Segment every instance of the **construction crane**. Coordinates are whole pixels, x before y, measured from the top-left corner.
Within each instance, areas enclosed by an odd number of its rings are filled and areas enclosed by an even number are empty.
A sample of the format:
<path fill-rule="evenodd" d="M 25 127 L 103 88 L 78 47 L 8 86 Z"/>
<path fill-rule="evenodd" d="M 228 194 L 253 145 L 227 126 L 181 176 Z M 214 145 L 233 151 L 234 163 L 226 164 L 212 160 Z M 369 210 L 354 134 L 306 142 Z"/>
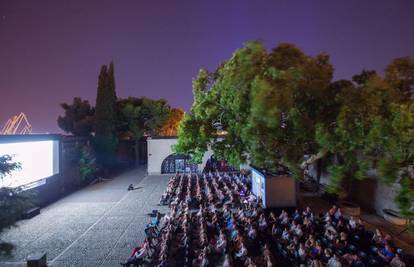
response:
<path fill-rule="evenodd" d="M 32 127 L 28 120 L 26 115 L 22 112 L 18 115 L 12 116 L 6 123 L 3 127 L 0 133 L 2 135 L 6 135 L 25 134 L 31 134 L 32 132 Z"/>

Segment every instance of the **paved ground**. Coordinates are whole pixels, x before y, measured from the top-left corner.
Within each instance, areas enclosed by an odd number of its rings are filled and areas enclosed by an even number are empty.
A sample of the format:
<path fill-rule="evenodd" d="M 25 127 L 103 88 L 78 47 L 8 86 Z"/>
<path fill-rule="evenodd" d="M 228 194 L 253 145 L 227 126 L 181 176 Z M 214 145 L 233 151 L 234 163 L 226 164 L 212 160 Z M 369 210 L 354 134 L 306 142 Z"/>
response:
<path fill-rule="evenodd" d="M 25 260 L 28 255 L 34 252 L 42 251 L 46 252 L 50 266 L 119 266 L 119 262 L 125 260 L 131 252 L 133 247 L 144 239 L 144 227 L 151 220 L 147 214 L 154 209 L 165 210 L 165 208 L 157 206 L 158 201 L 168 182 L 168 176 L 151 176 L 145 177 L 144 169 L 137 169 L 123 174 L 110 181 L 90 186 L 70 195 L 43 209 L 40 215 L 28 220 L 18 222 L 19 227 L 10 229 L 2 234 L 1 238 L 16 245 L 13 255 L 0 257 L 0 266 L 25 266 Z M 126 190 L 131 182 L 139 188 L 133 191 Z"/>

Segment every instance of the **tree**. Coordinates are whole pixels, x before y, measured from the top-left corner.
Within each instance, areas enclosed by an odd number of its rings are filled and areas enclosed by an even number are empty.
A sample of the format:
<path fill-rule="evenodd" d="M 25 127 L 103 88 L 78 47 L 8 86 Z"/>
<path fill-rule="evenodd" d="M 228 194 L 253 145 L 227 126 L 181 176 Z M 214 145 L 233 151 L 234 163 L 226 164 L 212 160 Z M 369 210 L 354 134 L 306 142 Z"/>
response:
<path fill-rule="evenodd" d="M 115 89 L 114 66 L 111 61 L 109 68 L 105 65 L 102 66 L 99 76 L 97 94 L 95 112 L 95 136 L 94 140 L 97 158 L 98 162 L 106 168 L 110 167 L 114 165 L 114 157 L 118 142 L 116 131 L 116 101 L 117 99 Z"/>
<path fill-rule="evenodd" d="M 328 124 L 327 109 L 331 106 L 329 97 L 333 95 L 329 86 L 332 78 L 333 69 L 329 62 L 329 57 L 323 53 L 314 57 L 307 56 L 298 48 L 291 44 L 280 44 L 268 55 L 262 72 L 255 78 L 251 95 L 251 111 L 248 121 L 245 140 L 249 140 L 251 162 L 258 167 L 271 171 L 286 171 L 287 169 L 299 178 L 303 177 L 301 166 L 305 155 L 315 154 L 321 150 L 315 141 L 316 123 Z"/>
<path fill-rule="evenodd" d="M 351 196 L 353 181 L 366 178 L 368 170 L 372 168 L 371 159 L 377 157 L 377 147 L 370 145 L 370 141 L 368 137 L 376 120 L 388 120 L 391 114 L 391 107 L 394 102 L 400 98 L 400 92 L 393 87 L 377 74 L 373 73 L 365 76 L 364 72 L 358 77 L 365 77 L 363 81 L 353 84 L 349 82 L 343 84 L 344 86 L 336 98 L 337 105 L 339 106 L 339 111 L 335 120 L 331 125 L 318 125 L 318 130 L 316 138 L 321 148 L 329 152 L 335 158 L 329 163 L 328 170 L 331 176 L 328 190 L 339 195 L 344 198 Z"/>
<path fill-rule="evenodd" d="M 20 169 L 21 167 L 20 163 L 14 162 L 13 163 L 12 158 L 11 156 L 6 154 L 7 155 L 1 155 L 0 158 L 0 180 L 2 180 L 5 176 L 9 175 L 14 171 Z"/>
<path fill-rule="evenodd" d="M 231 165 L 237 165 L 247 160 L 248 150 L 248 144 L 246 139 L 243 135 L 250 111 L 250 98 L 252 83 L 257 74 L 260 72 L 266 52 L 262 44 L 258 42 L 252 42 L 246 44 L 243 48 L 236 50 L 231 58 L 219 66 L 215 72 L 210 73 L 206 70 L 200 70 L 199 74 L 193 82 L 193 87 L 194 101 L 190 111 L 190 114 L 186 115 L 180 126 L 178 133 L 179 138 L 178 143 L 175 147 L 176 153 L 185 153 L 190 154 L 195 161 L 200 161 L 205 151 L 211 146 L 217 158 L 225 159 L 229 161 Z M 218 134 L 220 132 L 225 133 L 225 138 Z"/>
<path fill-rule="evenodd" d="M 377 165 L 379 175 L 385 183 L 391 186 L 394 184 L 398 185 L 397 195 L 395 200 L 402 214 L 410 219 L 414 219 L 414 212 L 412 209 L 414 206 L 414 100 L 409 103 L 399 104 L 392 104 L 391 109 L 391 113 L 389 119 L 385 120 L 381 117 L 377 117 L 374 122 L 367 137 L 368 143 L 366 150 L 371 152 L 375 150 L 375 157 L 371 157 L 371 164 Z"/>
<path fill-rule="evenodd" d="M 205 69 L 201 69 L 199 72 L 197 77 L 193 80 L 192 85 L 194 100 L 189 114 L 185 114 L 178 127 L 178 142 L 173 148 L 174 152 L 180 154 L 186 154 L 190 156 L 193 162 L 200 163 L 212 140 L 211 139 L 215 137 L 216 130 L 214 127 L 214 123 L 221 123 L 220 118 L 223 113 L 221 110 L 221 106 L 217 103 L 216 94 L 209 93 L 216 77 Z"/>
<path fill-rule="evenodd" d="M 89 146 L 84 145 L 80 150 L 79 168 L 79 172 L 81 180 L 80 182 L 83 183 L 89 182 L 96 177 L 96 175 L 98 172 L 98 168 L 96 164 L 96 157 L 93 150 L 92 150 L 90 146 Z"/>
<path fill-rule="evenodd" d="M 130 97 L 128 98 L 119 100 L 117 104 L 120 116 L 119 123 L 119 130 L 128 132 L 133 138 L 138 140 L 145 135 L 157 135 L 158 132 L 165 123 L 170 113 L 170 107 L 165 99 L 154 100 L 144 97 L 138 98 Z"/>
<path fill-rule="evenodd" d="M 117 104 L 118 114 L 118 130 L 124 134 L 132 137 L 135 141 L 136 159 L 139 160 L 138 141 L 145 135 L 157 135 L 158 131 L 164 124 L 170 113 L 170 107 L 165 99 L 154 100 L 144 97 L 140 98 L 130 97 L 128 98 L 119 100 Z"/>
<path fill-rule="evenodd" d="M 61 106 L 64 110 L 65 113 L 64 116 L 59 116 L 57 121 L 60 128 L 66 132 L 73 134 L 75 136 L 89 136 L 93 132 L 94 120 L 94 108 L 90 106 L 89 102 L 78 97 L 74 97 L 72 104 L 62 103 Z"/>
<path fill-rule="evenodd" d="M 328 87 L 332 76 L 333 69 L 327 56 L 322 54 L 314 58 L 305 55 L 300 49 L 290 44 L 282 44 L 273 49 L 271 53 L 267 53 L 262 44 L 258 42 L 251 42 L 236 51 L 230 59 L 224 63 L 212 74 L 202 69 L 193 83 L 194 102 L 189 114 L 185 118 L 180 126 L 178 143 L 175 148 L 178 153 L 189 153 L 195 158 L 200 159 L 210 145 L 213 149 L 216 156 L 229 160 L 232 165 L 237 165 L 248 160 L 257 167 L 272 171 L 281 167 L 286 169 L 287 165 L 292 169 L 297 169 L 305 154 L 317 151 L 317 145 L 314 139 L 315 125 L 318 120 L 328 117 L 326 110 L 332 103 L 332 99 L 325 99 L 326 95 L 332 97 Z M 218 129 L 225 133 L 225 139 L 217 135 Z"/>
<path fill-rule="evenodd" d="M 177 144 L 174 152 L 190 154 L 196 162 L 200 162 L 205 152 L 210 146 L 218 157 L 228 160 L 234 165 L 247 161 L 260 168 L 270 171 L 289 171 L 297 177 L 303 177 L 303 169 L 306 165 L 323 160 L 330 175 L 329 191 L 344 197 L 349 196 L 355 181 L 368 177 L 368 170 L 378 167 L 378 172 L 394 179 L 412 168 L 411 144 L 413 137 L 408 125 L 411 121 L 405 105 L 410 106 L 413 101 L 410 97 L 414 83 L 414 67 L 413 60 L 409 58 L 396 59 L 388 66 L 384 77 L 371 70 L 365 70 L 353 77 L 353 81 L 341 80 L 332 82 L 333 68 L 329 61 L 329 56 L 323 53 L 315 56 L 307 56 L 298 48 L 291 44 L 280 44 L 268 53 L 259 42 L 252 42 L 235 51 L 231 58 L 222 64 L 213 72 L 202 69 L 193 82 L 194 101 L 189 113 L 185 115 L 179 126 Z M 410 180 L 402 179 L 398 201 L 406 212 L 411 203 L 410 197 L 414 192 L 408 185 L 414 184 Z M 398 162 L 389 161 L 401 157 L 405 159 Z M 397 120 L 404 115 L 404 124 Z M 226 133 L 225 137 L 219 136 L 218 132 Z"/>
<path fill-rule="evenodd" d="M 25 192 L 21 192 L 20 188 L 0 187 L 0 232 L 6 228 L 13 226 L 17 220 L 21 219 L 24 212 L 31 205 L 30 201 L 30 197 Z M 10 174 L 14 171 L 20 169 L 20 164 L 12 161 L 12 157 L 9 155 L 0 155 L 0 184 L 5 177 Z M 0 241 L 0 252 L 10 253 L 13 248 L 12 244 L 5 243 Z"/>
<path fill-rule="evenodd" d="M 411 100 L 414 95 L 414 59 L 409 57 L 398 58 L 393 60 L 387 67 L 385 71 L 385 77 L 388 82 L 395 88 L 399 90 L 402 95 L 403 99 L 401 100 L 407 101 Z"/>
<path fill-rule="evenodd" d="M 184 112 L 182 109 L 178 108 L 172 108 L 169 113 L 168 117 L 164 123 L 158 131 L 158 135 L 163 136 L 175 136 L 177 135 L 177 131 L 179 124 L 183 118 L 184 116 Z"/>

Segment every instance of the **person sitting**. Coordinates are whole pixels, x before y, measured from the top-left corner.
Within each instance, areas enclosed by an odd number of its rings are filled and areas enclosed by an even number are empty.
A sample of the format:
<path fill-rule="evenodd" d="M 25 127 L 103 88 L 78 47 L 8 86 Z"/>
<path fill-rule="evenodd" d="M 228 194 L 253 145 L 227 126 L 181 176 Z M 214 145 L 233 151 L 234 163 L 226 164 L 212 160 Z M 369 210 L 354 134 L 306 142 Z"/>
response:
<path fill-rule="evenodd" d="M 162 254 L 162 256 L 161 256 L 158 264 L 157 267 L 167 267 L 169 266 L 169 262 L 168 261 L 167 256 L 166 254 Z"/>
<path fill-rule="evenodd" d="M 267 222 L 264 214 L 263 213 L 260 215 L 259 222 L 259 231 L 262 232 L 266 230 L 267 228 Z"/>
<path fill-rule="evenodd" d="M 221 267 L 230 267 L 234 266 L 232 264 L 231 258 L 229 254 L 226 254 L 224 257 L 224 259 L 220 266 Z"/>
<path fill-rule="evenodd" d="M 322 258 L 323 263 L 326 264 L 327 264 L 332 256 L 332 252 L 331 249 L 327 248 L 325 248 L 324 251 Z"/>
<path fill-rule="evenodd" d="M 282 239 L 286 241 L 289 241 L 290 236 L 289 232 L 287 228 L 285 228 L 282 234 Z"/>
<path fill-rule="evenodd" d="M 280 220 L 284 219 L 283 218 L 288 216 L 288 213 L 284 210 L 282 210 L 281 213 L 278 218 Z"/>
<path fill-rule="evenodd" d="M 306 248 L 304 243 L 300 243 L 299 246 L 297 253 L 297 255 L 302 263 L 304 263 L 306 261 L 307 253 Z"/>
<path fill-rule="evenodd" d="M 309 218 L 309 219 L 313 217 L 313 213 L 308 205 L 305 210 L 302 212 L 302 216 L 305 217 Z"/>
<path fill-rule="evenodd" d="M 303 233 L 302 229 L 300 225 L 298 225 L 294 231 L 295 232 L 293 232 L 296 237 L 301 238 L 303 235 Z"/>
<path fill-rule="evenodd" d="M 378 251 L 378 255 L 387 263 L 388 263 L 393 259 L 395 255 L 391 247 L 387 244 L 385 244 L 385 247 Z"/>
<path fill-rule="evenodd" d="M 341 263 L 340 259 L 337 254 L 333 254 L 333 255 L 329 260 L 327 266 L 328 267 L 342 267 L 342 263 Z"/>
<path fill-rule="evenodd" d="M 244 261 L 246 259 L 247 255 L 247 250 L 243 242 L 241 242 L 240 247 L 236 253 L 235 256 L 235 258 L 241 261 Z"/>
<path fill-rule="evenodd" d="M 357 227 L 357 223 L 353 216 L 350 216 L 350 218 L 348 222 L 348 227 L 350 231 L 354 231 Z"/>
<path fill-rule="evenodd" d="M 301 219 L 301 216 L 298 209 L 296 209 L 294 213 L 292 215 L 293 220 L 297 221 Z"/>
<path fill-rule="evenodd" d="M 280 234 L 279 229 L 276 224 L 273 224 L 272 226 L 271 233 L 273 237 L 274 238 L 278 238 L 276 237 Z"/>
<path fill-rule="evenodd" d="M 310 237 L 306 240 L 305 244 L 305 247 L 309 249 L 315 245 L 315 239 L 313 235 L 312 234 L 308 236 Z"/>
<path fill-rule="evenodd" d="M 125 267 L 129 267 L 133 265 L 140 265 L 143 261 L 148 252 L 149 248 L 149 244 L 148 240 L 145 240 L 145 241 L 141 246 L 137 247 L 133 250 L 132 254 L 129 259 L 125 263 L 121 263 L 121 265 Z"/>
<path fill-rule="evenodd" d="M 204 251 L 202 252 L 201 252 L 197 258 L 193 260 L 192 265 L 192 266 L 197 267 L 207 267 L 209 264 L 209 262 Z"/>
<path fill-rule="evenodd" d="M 361 256 L 359 254 L 355 254 L 354 256 L 353 254 L 353 258 L 351 264 L 352 267 L 365 267 L 365 265 L 363 261 L 362 260 Z"/>
<path fill-rule="evenodd" d="M 270 212 L 269 219 L 269 223 L 271 224 L 275 224 L 277 221 L 277 219 L 274 213 L 275 212 Z"/>
<path fill-rule="evenodd" d="M 337 234 L 337 232 L 335 228 L 329 223 L 327 223 L 325 227 L 325 232 L 324 234 L 327 239 L 332 241 L 333 240 L 336 238 Z"/>
<path fill-rule="evenodd" d="M 253 240 L 256 239 L 257 235 L 257 233 L 256 229 L 255 229 L 250 225 L 249 229 L 248 234 L 249 239 Z"/>
<path fill-rule="evenodd" d="M 402 259 L 400 254 L 398 253 L 397 252 L 392 260 L 391 259 L 390 266 L 393 267 L 406 267 L 406 265 Z"/>
<path fill-rule="evenodd" d="M 373 237 L 372 238 L 372 242 L 377 245 L 381 245 L 381 244 L 383 240 L 381 231 L 377 228 L 374 233 Z"/>
<path fill-rule="evenodd" d="M 214 246 L 216 253 L 222 254 L 223 252 L 224 254 L 227 244 L 227 240 L 225 235 L 223 231 L 224 230 L 220 230 L 220 233 L 216 243 L 215 244 L 215 248 Z"/>
<path fill-rule="evenodd" d="M 336 205 L 333 205 L 329 211 L 328 212 L 329 216 L 333 217 L 337 211 L 337 209 Z"/>
<path fill-rule="evenodd" d="M 272 257 L 269 255 L 265 255 L 263 259 L 264 263 L 263 267 L 271 267 L 275 266 L 273 264 Z"/>
<path fill-rule="evenodd" d="M 256 267 L 256 265 L 252 259 L 248 257 L 244 262 L 244 266 L 247 267 Z"/>
<path fill-rule="evenodd" d="M 342 217 L 343 216 L 340 208 L 338 208 L 335 213 L 334 216 L 335 220 L 337 221 L 341 219 Z"/>
<path fill-rule="evenodd" d="M 314 246 L 311 248 L 310 253 L 311 257 L 314 259 L 319 258 L 322 252 L 322 248 L 319 241 L 316 241 Z"/>
<path fill-rule="evenodd" d="M 295 236 L 290 242 L 288 246 L 287 245 L 287 250 L 293 255 L 295 254 L 296 248 L 299 243 L 299 241 L 297 237 Z"/>

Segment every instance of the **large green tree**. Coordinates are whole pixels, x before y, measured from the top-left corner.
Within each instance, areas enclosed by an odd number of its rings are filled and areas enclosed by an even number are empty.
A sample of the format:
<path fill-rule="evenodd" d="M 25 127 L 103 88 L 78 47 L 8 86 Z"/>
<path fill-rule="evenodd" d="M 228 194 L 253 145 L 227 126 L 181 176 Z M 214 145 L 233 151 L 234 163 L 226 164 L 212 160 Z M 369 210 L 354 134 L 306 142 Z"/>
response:
<path fill-rule="evenodd" d="M 367 178 L 369 170 L 377 168 L 379 173 L 388 181 L 397 181 L 401 186 L 399 196 L 400 208 L 406 212 L 412 203 L 406 199 L 414 191 L 407 186 L 410 182 L 403 173 L 412 168 L 412 155 L 409 148 L 413 139 L 412 135 L 408 135 L 411 113 L 407 111 L 413 102 L 412 95 L 414 80 L 414 66 L 412 58 L 400 58 L 393 61 L 386 69 L 384 77 L 371 70 L 365 70 L 354 76 L 352 81 L 342 80 L 332 82 L 333 68 L 326 54 L 311 56 L 306 55 L 298 48 L 291 44 L 282 44 L 267 52 L 259 42 L 252 42 L 239 49 L 213 72 L 202 69 L 193 82 L 194 101 L 190 111 L 181 122 L 178 133 L 179 139 L 175 148 L 176 152 L 190 154 L 195 161 L 200 161 L 206 150 L 211 146 L 217 156 L 228 160 L 234 164 L 247 161 L 260 168 L 272 171 L 287 169 L 299 177 L 303 175 L 303 168 L 310 164 L 323 160 L 331 177 L 328 189 L 334 193 L 345 196 L 351 191 L 354 180 Z M 395 164 L 390 161 L 398 158 Z"/>
<path fill-rule="evenodd" d="M 57 121 L 60 128 L 66 132 L 74 135 L 75 136 L 90 136 L 93 131 L 94 125 L 94 116 L 95 110 L 91 106 L 87 100 L 83 100 L 79 97 L 75 97 L 71 104 L 63 103 L 62 102 L 61 106 L 64 110 L 64 116 L 59 116 Z"/>
<path fill-rule="evenodd" d="M 118 142 L 116 130 L 117 113 L 116 110 L 116 102 L 117 98 L 115 89 L 114 65 L 112 61 L 109 66 L 103 65 L 100 71 L 98 82 L 97 94 L 95 110 L 95 136 L 94 141 L 98 163 L 107 168 L 115 165 L 114 158 Z"/>
<path fill-rule="evenodd" d="M 138 98 L 131 97 L 119 100 L 117 104 L 118 114 L 118 131 L 122 134 L 120 135 L 131 137 L 135 142 L 136 157 L 137 163 L 139 160 L 138 156 L 139 152 L 138 141 L 145 135 L 158 135 L 158 133 L 168 118 L 171 109 L 166 100 L 162 99 L 158 100 L 154 100 L 144 97 Z"/>
<path fill-rule="evenodd" d="M 170 110 L 167 118 L 163 124 L 158 131 L 158 135 L 163 136 L 175 136 L 177 135 L 177 131 L 179 124 L 183 118 L 184 116 L 184 112 L 182 109 L 178 108 L 172 108 Z"/>
<path fill-rule="evenodd" d="M 372 146 L 368 137 L 371 130 L 378 117 L 382 120 L 389 120 L 391 113 L 391 105 L 396 101 L 401 100 L 401 93 L 380 76 L 372 72 L 368 76 L 366 70 L 359 75 L 354 76 L 355 83 L 346 82 L 335 100 L 339 108 L 339 111 L 333 124 L 324 126 L 319 123 L 316 139 L 321 147 L 327 151 L 334 157 L 329 163 L 328 169 L 331 176 L 329 187 L 329 191 L 340 194 L 343 197 L 348 197 L 352 190 L 353 181 L 357 179 L 363 179 L 367 177 L 367 172 L 373 167 L 370 162 L 378 157 L 377 149 L 377 145 Z"/>
<path fill-rule="evenodd" d="M 391 186 L 397 185 L 397 191 L 396 202 L 402 214 L 412 219 L 414 219 L 414 185 L 414 100 L 409 103 L 405 103 L 401 104 L 393 103 L 390 109 L 390 115 L 387 120 L 380 116 L 375 118 L 367 137 L 367 144 L 365 151 L 376 157 L 370 157 L 370 163 L 377 167 L 379 175 L 385 183 Z"/>
<path fill-rule="evenodd" d="M 403 57 L 401 58 L 397 58 L 392 61 L 387 67 L 385 71 L 385 77 L 389 84 L 398 90 L 399 90 L 402 95 L 402 101 L 407 101 L 407 102 L 411 101 L 414 94 L 414 59 L 410 57 Z"/>
<path fill-rule="evenodd" d="M 333 70 L 329 62 L 329 57 L 324 54 L 313 57 L 305 55 L 300 49 L 291 44 L 281 44 L 275 48 L 268 55 L 262 72 L 255 77 L 251 94 L 251 112 L 248 118 L 246 139 L 249 143 L 251 160 L 255 165 L 272 171 L 288 169 L 300 177 L 302 173 L 301 166 L 305 155 L 317 153 L 320 149 L 315 140 L 315 127 L 318 122 L 328 124 L 331 119 L 327 109 L 331 107 L 329 98 L 336 93 L 330 86 Z"/>
<path fill-rule="evenodd" d="M 248 144 L 243 134 L 245 130 L 247 119 L 250 113 L 250 97 L 252 86 L 254 79 L 261 71 L 266 54 L 265 49 L 261 43 L 257 42 L 252 42 L 246 44 L 243 48 L 236 50 L 232 57 L 218 67 L 216 71 L 210 73 L 206 70 L 202 69 L 193 83 L 193 87 L 194 101 L 189 114 L 186 115 L 179 128 L 179 139 L 175 149 L 177 153 L 187 153 L 191 155 L 195 161 L 201 161 L 204 152 L 211 146 L 216 156 L 227 160 L 233 165 L 237 165 L 247 160 L 248 152 Z M 221 136 L 225 132 L 225 139 Z"/>

